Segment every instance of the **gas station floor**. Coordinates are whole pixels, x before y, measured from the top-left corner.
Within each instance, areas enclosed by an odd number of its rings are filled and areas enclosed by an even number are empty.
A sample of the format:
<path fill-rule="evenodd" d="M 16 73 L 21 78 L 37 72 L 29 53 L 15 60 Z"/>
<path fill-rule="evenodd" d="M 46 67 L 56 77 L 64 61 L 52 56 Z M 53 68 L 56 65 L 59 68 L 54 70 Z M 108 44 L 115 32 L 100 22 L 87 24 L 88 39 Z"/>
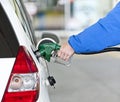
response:
<path fill-rule="evenodd" d="M 70 67 L 68 67 L 61 65 L 53 63 L 49 63 L 49 69 L 52 77 L 53 75 L 56 80 L 56 82 L 55 89 L 50 87 L 49 89 L 51 102 L 120 102 L 120 52 L 110 52 L 112 53 L 108 53 L 93 55 L 74 55 L 73 59 L 72 57 L 72 62 Z"/>

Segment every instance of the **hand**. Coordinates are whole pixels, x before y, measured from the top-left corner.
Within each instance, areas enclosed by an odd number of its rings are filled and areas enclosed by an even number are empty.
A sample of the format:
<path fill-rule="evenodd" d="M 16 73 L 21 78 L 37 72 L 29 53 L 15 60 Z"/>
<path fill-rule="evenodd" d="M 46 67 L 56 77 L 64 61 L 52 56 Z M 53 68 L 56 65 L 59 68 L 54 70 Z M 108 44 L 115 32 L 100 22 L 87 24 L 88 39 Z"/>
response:
<path fill-rule="evenodd" d="M 67 61 L 73 56 L 74 52 L 73 48 L 67 43 L 64 43 L 61 47 L 59 51 L 58 52 L 58 57 L 66 61 Z"/>

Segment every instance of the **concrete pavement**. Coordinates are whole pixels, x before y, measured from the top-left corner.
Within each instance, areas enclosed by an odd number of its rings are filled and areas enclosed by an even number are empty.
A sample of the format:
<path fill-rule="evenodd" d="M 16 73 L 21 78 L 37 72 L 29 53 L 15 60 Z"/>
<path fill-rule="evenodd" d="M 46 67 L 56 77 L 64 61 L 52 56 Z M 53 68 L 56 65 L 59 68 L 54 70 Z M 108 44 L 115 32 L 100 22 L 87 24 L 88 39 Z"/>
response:
<path fill-rule="evenodd" d="M 66 67 L 58 64 L 49 63 L 49 68 L 51 75 L 53 75 L 55 78 L 57 82 L 55 86 L 56 87 L 55 89 L 51 88 L 49 88 L 50 94 L 51 102 L 120 102 L 120 52 L 116 53 L 109 53 L 97 55 L 85 55 L 87 56 L 82 55 L 78 55 L 73 57 L 71 66 L 70 67 Z"/>

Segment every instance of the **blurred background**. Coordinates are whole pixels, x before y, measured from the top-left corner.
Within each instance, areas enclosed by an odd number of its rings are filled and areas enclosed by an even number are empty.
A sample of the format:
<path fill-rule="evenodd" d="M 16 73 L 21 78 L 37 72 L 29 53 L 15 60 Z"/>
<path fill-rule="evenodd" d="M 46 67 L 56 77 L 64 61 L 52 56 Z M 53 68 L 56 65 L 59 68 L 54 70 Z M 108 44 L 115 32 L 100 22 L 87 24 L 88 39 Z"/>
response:
<path fill-rule="evenodd" d="M 49 88 L 51 102 L 120 102 L 120 53 L 118 52 L 109 52 L 111 53 L 107 53 L 96 55 L 91 55 L 87 56 L 83 55 L 76 55 L 72 58 L 72 62 L 70 67 L 68 67 L 62 66 L 57 64 L 49 63 L 49 68 L 51 73 L 55 78 L 57 82 L 58 83 L 54 86 L 57 88 Z M 29 12 L 35 32 L 36 40 L 39 40 L 40 36 L 46 32 L 53 33 L 57 35 L 60 39 L 60 43 L 63 43 L 67 41 L 68 37 L 72 34 L 76 34 L 80 32 L 97 21 L 99 19 L 107 14 L 115 5 L 119 0 L 23 0 L 27 10 Z"/>
<path fill-rule="evenodd" d="M 33 23 L 33 25 L 36 30 L 81 30 L 87 27 L 95 22 L 101 17 L 105 16 L 105 15 L 114 5 L 116 1 L 117 0 L 24 0 L 26 7 L 28 11 L 31 16 Z"/>

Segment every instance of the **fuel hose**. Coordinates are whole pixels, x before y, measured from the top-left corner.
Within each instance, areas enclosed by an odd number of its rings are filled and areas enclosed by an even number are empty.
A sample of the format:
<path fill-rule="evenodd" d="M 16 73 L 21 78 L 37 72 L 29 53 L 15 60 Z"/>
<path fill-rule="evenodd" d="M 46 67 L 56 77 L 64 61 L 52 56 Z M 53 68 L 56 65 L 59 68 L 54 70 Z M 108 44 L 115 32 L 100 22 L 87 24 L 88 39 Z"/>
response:
<path fill-rule="evenodd" d="M 119 52 L 120 50 L 120 48 L 118 47 L 109 47 L 111 48 L 107 48 L 103 50 L 96 52 L 92 52 L 84 53 L 80 53 L 85 55 L 98 54 L 107 52 L 111 52 L 115 51 Z"/>

